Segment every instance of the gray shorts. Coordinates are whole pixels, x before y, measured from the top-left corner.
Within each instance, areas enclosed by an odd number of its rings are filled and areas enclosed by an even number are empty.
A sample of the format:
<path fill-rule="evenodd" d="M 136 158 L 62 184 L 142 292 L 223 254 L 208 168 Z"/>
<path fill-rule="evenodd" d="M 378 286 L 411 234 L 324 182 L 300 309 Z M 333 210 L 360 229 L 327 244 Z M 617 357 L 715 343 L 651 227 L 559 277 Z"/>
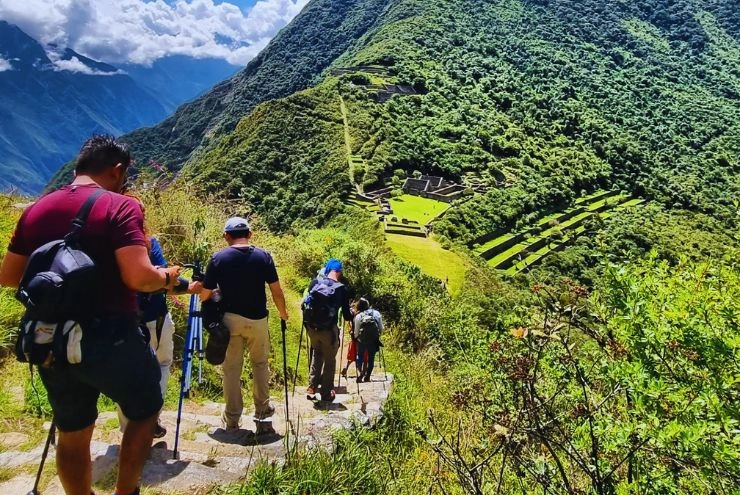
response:
<path fill-rule="evenodd" d="M 153 352 L 138 328 L 136 318 L 132 316 L 117 316 L 83 326 L 82 351 L 82 363 L 72 365 L 58 359 L 51 368 L 39 368 L 39 373 L 46 390 L 54 415 L 54 421 L 60 431 L 79 431 L 95 423 L 98 414 L 97 403 L 100 392 L 118 404 L 126 417 L 134 421 L 146 419 L 157 414 L 163 404 L 159 383 L 161 375 L 159 364 Z"/>

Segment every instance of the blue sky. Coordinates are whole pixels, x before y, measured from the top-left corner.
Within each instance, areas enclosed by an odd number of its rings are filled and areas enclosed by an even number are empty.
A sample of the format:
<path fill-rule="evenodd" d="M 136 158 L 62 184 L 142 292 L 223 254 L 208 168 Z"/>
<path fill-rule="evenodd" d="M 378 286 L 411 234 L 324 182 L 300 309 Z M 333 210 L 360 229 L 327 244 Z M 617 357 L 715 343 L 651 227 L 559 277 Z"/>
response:
<path fill-rule="evenodd" d="M 94 59 L 114 64 L 126 63 L 149 64 L 158 59 L 170 55 L 185 55 L 200 58 L 221 58 L 237 65 L 246 65 L 304 6 L 309 0 L 38 0 L 0 0 L 0 19 L 17 25 L 28 34 L 43 43 L 53 43 L 70 48 Z"/>

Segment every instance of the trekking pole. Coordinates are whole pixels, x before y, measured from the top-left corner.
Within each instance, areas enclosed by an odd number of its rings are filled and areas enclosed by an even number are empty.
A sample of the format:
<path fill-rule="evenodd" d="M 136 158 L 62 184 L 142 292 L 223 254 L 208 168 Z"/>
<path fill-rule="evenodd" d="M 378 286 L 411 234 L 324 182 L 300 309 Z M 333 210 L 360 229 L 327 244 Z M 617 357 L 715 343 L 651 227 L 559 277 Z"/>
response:
<path fill-rule="evenodd" d="M 344 324 L 345 322 L 343 317 L 340 317 L 340 336 L 339 334 L 340 342 L 340 365 L 342 360 L 343 354 L 344 329 Z M 338 377 L 337 388 L 339 388 L 341 381 L 341 367 L 338 367 Z"/>
<path fill-rule="evenodd" d="M 40 492 L 38 491 L 38 487 L 45 462 L 49 450 L 49 446 L 53 443 L 56 427 L 55 428 L 54 418 L 52 418 L 51 424 L 49 430 L 37 472 L 33 488 L 27 495 L 40 495 Z"/>
<path fill-rule="evenodd" d="M 302 319 L 299 340 L 299 344 L 298 353 L 294 370 L 294 376 L 292 389 L 292 393 L 294 396 L 295 392 L 296 383 L 297 381 L 298 369 L 302 347 L 303 336 L 304 330 L 304 322 Z"/>
<path fill-rule="evenodd" d="M 379 347 L 380 356 L 384 372 L 384 379 L 387 383 L 388 380 L 387 376 L 386 365 L 384 357 L 383 347 L 381 344 Z"/>
<path fill-rule="evenodd" d="M 192 294 L 190 301 L 188 321 L 187 329 L 185 339 L 185 348 L 183 354 L 182 372 L 180 379 L 181 384 L 176 422 L 175 441 L 173 451 L 173 459 L 177 460 L 177 456 L 179 441 L 179 435 L 181 423 L 182 411 L 185 396 L 189 393 L 192 358 L 193 349 L 192 344 L 192 337 L 194 328 L 195 311 L 197 295 Z"/>
<path fill-rule="evenodd" d="M 286 335 L 287 325 L 286 321 L 281 319 L 282 348 L 283 356 L 284 385 L 285 399 L 285 415 L 286 419 L 285 432 L 285 437 L 287 441 L 290 429 L 289 427 L 290 423 L 288 389 L 287 365 Z M 289 445 L 286 445 L 286 454 L 289 463 L 290 452 Z"/>

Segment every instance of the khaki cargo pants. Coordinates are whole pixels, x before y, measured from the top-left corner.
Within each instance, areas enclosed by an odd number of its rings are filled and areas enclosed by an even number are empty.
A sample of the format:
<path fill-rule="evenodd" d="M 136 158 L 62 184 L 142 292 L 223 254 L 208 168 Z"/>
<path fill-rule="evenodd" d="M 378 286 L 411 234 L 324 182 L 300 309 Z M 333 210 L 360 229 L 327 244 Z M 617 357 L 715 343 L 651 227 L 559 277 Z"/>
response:
<path fill-rule="evenodd" d="M 270 350 L 268 319 L 252 320 L 237 314 L 226 312 L 223 321 L 230 331 L 230 338 L 223 365 L 223 386 L 226 404 L 223 416 L 223 420 L 227 428 L 239 427 L 243 408 L 243 402 L 241 386 L 241 375 L 243 367 L 245 343 L 250 357 L 253 376 L 252 389 L 256 415 L 265 412 L 269 407 L 269 372 L 268 361 Z"/>

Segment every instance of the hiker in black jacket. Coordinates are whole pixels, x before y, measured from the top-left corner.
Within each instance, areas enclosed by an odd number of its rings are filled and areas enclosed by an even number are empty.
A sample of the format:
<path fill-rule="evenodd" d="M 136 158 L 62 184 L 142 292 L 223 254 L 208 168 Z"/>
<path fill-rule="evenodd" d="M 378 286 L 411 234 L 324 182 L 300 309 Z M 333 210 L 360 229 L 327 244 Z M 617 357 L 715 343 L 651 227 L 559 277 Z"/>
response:
<path fill-rule="evenodd" d="M 304 323 L 313 349 L 307 393 L 308 399 L 313 399 L 320 386 L 321 401 L 330 402 L 334 400 L 335 394 L 333 387 L 334 374 L 336 369 L 336 355 L 340 342 L 337 322 L 340 311 L 345 321 L 351 321 L 353 315 L 350 311 L 348 288 L 337 280 L 341 278 L 342 266 L 341 260 L 331 259 L 327 262 L 323 277 L 317 277 L 309 283 L 308 294 L 303 304 L 304 314 Z"/>

